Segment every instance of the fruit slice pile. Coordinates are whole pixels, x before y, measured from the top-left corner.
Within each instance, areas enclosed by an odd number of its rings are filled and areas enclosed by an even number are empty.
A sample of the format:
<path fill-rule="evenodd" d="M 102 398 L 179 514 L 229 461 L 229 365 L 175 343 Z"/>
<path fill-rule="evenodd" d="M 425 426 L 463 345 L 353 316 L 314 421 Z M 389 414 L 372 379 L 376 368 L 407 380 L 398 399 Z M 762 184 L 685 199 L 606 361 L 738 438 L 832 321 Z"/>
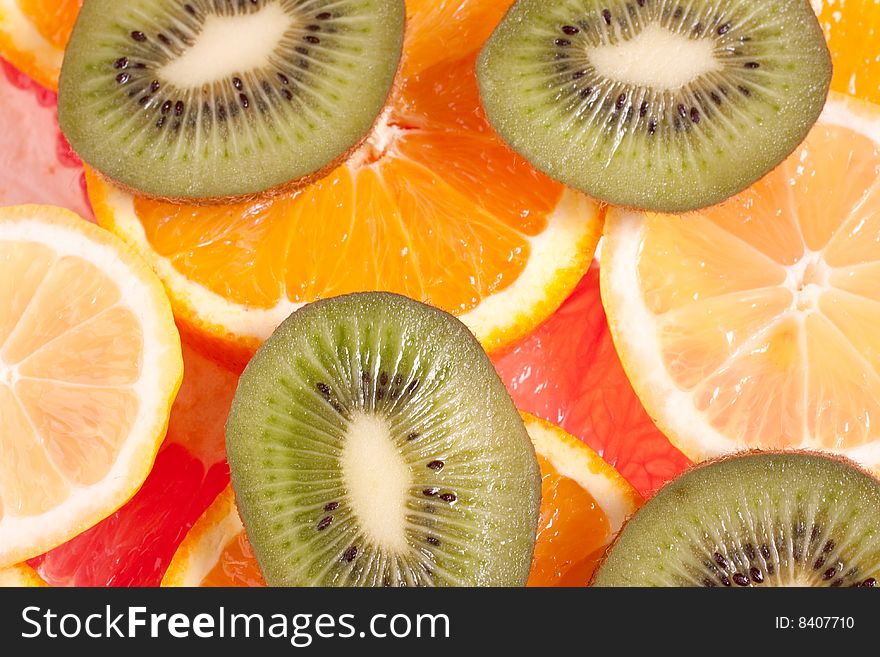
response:
<path fill-rule="evenodd" d="M 486 24 L 499 19 L 509 1 L 497 3 L 470 2 L 438 9 L 432 1 L 407 3 L 411 25 L 404 50 L 405 61 L 397 95 L 366 144 L 331 175 L 298 193 L 229 206 L 179 206 L 134 197 L 94 176 L 89 176 L 89 191 L 99 222 L 132 244 L 153 265 L 166 285 L 177 317 L 190 332 L 215 355 L 229 354 L 232 361 L 243 363 L 284 318 L 307 301 L 369 289 L 396 292 L 430 303 L 460 317 L 490 351 L 523 336 L 555 310 L 585 273 L 600 233 L 600 206 L 537 173 L 494 135 L 482 114 L 473 67 Z M 438 38 L 434 21 L 464 43 L 461 51 L 423 45 Z"/>
<path fill-rule="evenodd" d="M 610 211 L 603 254 L 602 292 L 614 339 L 631 382 L 653 418 L 676 445 L 694 461 L 743 448 L 807 447 L 843 453 L 872 468 L 880 466 L 880 345 L 876 328 L 880 320 L 880 107 L 835 94 L 830 100 L 820 121 L 797 151 L 778 170 L 724 205 L 685 217 Z"/>
<path fill-rule="evenodd" d="M 735 438 L 742 426 L 756 427 L 757 446 L 810 444 L 848 453 L 866 462 L 876 457 L 875 438 L 866 424 L 876 399 L 876 363 L 874 302 L 880 303 L 865 273 L 875 273 L 880 229 L 876 228 L 877 162 L 876 112 L 849 101 L 834 101 L 826 114 L 826 119 L 844 106 L 833 125 L 834 136 L 817 141 L 814 134 L 799 153 L 802 161 L 775 174 L 747 193 L 749 201 L 714 209 L 693 221 L 716 239 L 715 248 L 701 247 L 690 253 L 704 268 L 719 265 L 721 283 L 734 287 L 719 296 L 704 275 L 693 278 L 683 290 L 693 297 L 660 316 L 650 304 L 664 294 L 662 283 L 649 293 L 642 272 L 659 272 L 662 249 L 643 249 L 630 265 L 635 283 L 623 293 L 604 294 L 618 346 L 624 330 L 634 342 L 647 344 L 650 357 L 635 356 L 621 348 L 627 371 L 653 414 L 665 418 L 677 444 L 694 458 L 744 445 Z M 299 251 L 294 236 L 277 228 L 292 218 L 307 221 L 317 213 L 288 209 L 304 203 L 324 214 L 327 190 L 284 200 L 284 220 L 276 220 L 275 204 L 241 206 L 249 214 L 245 222 L 228 215 L 218 220 L 217 209 L 184 208 L 182 216 L 127 196 L 133 209 L 127 238 L 149 256 L 171 290 L 179 283 L 174 309 L 191 311 L 184 321 L 201 348 L 222 359 L 232 351 L 240 364 L 262 339 L 258 335 L 244 336 L 237 331 L 255 316 L 266 334 L 274 325 L 265 315 L 291 308 L 311 298 L 359 288 L 350 282 L 360 276 L 390 277 L 406 288 L 439 256 L 453 262 L 454 277 L 435 276 L 430 286 L 419 287 L 440 297 L 480 333 L 479 312 L 502 325 L 481 334 L 486 345 L 495 348 L 525 334 L 567 294 L 588 259 L 556 267 L 535 285 L 535 294 L 525 296 L 527 312 L 511 319 L 511 298 L 532 286 L 517 288 L 533 261 L 547 269 L 548 257 L 534 258 L 546 236 L 565 254 L 566 240 L 580 239 L 590 253 L 601 212 L 591 206 L 586 232 L 552 231 L 567 193 L 527 168 L 522 161 L 486 146 L 497 144 L 475 103 L 466 54 L 473 57 L 509 4 L 509 0 L 442 3 L 431 0 L 410 0 L 408 57 L 403 66 L 404 80 L 386 127 L 378 136 L 350 167 L 342 167 L 331 180 L 348 186 L 351 207 L 360 207 L 366 172 L 382 180 L 367 189 L 389 189 L 400 160 L 413 165 L 398 172 L 398 183 L 424 176 L 420 189 L 440 188 L 445 194 L 425 192 L 404 210 L 393 194 L 386 194 L 400 207 L 388 217 L 417 214 L 424 221 L 426 207 L 437 208 L 437 198 L 455 201 L 442 212 L 447 220 L 415 226 L 411 232 L 453 230 L 449 243 L 463 249 L 448 248 L 439 255 L 423 246 L 422 261 L 407 269 L 386 264 L 398 248 L 412 255 L 411 245 L 376 232 L 365 235 L 330 229 Z M 496 361 L 518 404 L 557 420 L 598 449 L 644 492 L 650 492 L 686 465 L 686 459 L 668 444 L 635 400 L 614 353 L 598 300 L 595 270 L 558 314 Z M 216 465 L 217 441 L 196 445 L 197 428 L 181 425 L 177 441 L 170 443 L 142 494 L 110 519 L 44 558 L 41 569 L 59 583 L 114 583 L 113 559 L 130 552 L 137 555 L 121 569 L 119 583 L 152 583 L 202 499 L 195 499 L 184 514 L 168 513 L 168 499 L 203 486 L 202 491 L 219 489 L 226 475 L 213 467 L 207 477 L 199 465 L 178 473 L 193 460 Z M 874 0 L 852 0 L 844 3 L 815 1 L 835 59 L 834 88 L 879 101 L 880 88 L 871 40 L 880 19 Z M 680 391 L 680 372 L 700 370 L 731 348 L 737 351 L 731 362 L 747 351 L 747 367 L 723 372 L 704 408 L 691 402 L 675 405 L 676 413 L 664 416 L 662 403 L 650 403 L 644 371 L 660 372 L 659 378 Z M 30 42 L 34 49 L 18 61 L 41 68 L 33 54 L 50 42 L 54 8 L 69 7 L 68 26 L 78 3 L 42 0 L 0 0 L 0 51 L 16 57 L 7 35 L 9 22 L 24 16 L 34 31 L 19 30 L 17 36 L 43 34 Z M 671 254 L 699 246 L 699 238 L 673 217 L 664 226 L 656 215 L 635 222 L 643 228 L 622 230 L 624 213 L 612 211 L 606 255 L 614 259 L 614 235 L 649 246 L 664 238 Z M 340 245 L 346 254 L 336 272 L 376 254 L 372 238 L 392 246 L 343 281 L 333 272 L 290 295 L 288 283 L 296 278 L 294 255 L 316 252 L 299 274 L 315 267 Z M 772 428 L 786 429 L 790 415 L 776 405 L 747 404 L 749 389 L 765 391 L 751 399 L 773 399 L 775 389 L 789 391 L 780 398 L 807 417 L 801 434 L 791 431 L 780 440 Z M 566 497 L 567 510 L 579 514 L 585 507 L 568 503 L 583 496 L 585 489 L 570 483 L 579 479 L 557 463 L 556 472 L 544 480 Z M 563 549 L 564 560 L 579 566 L 547 569 L 563 583 L 589 565 L 593 547 L 605 539 L 585 542 L 577 556 Z M 464 208 L 468 215 L 495 220 L 484 232 L 462 235 L 454 220 Z M 738 248 L 751 254 L 752 268 L 725 267 L 724 254 Z M 481 255 L 471 267 L 452 257 L 469 251 L 479 236 Z M 641 321 L 624 325 L 618 322 L 621 305 L 635 306 Z M 35 581 L 26 568 L 0 570 L 0 576 Z M 226 563 L 247 562 L 246 543 L 233 548 Z M 781 310 L 766 301 L 789 289 L 791 305 Z M 484 164 L 461 168 L 463 162 L 489 161 L 493 177 L 485 178 Z M 9 185 L 0 183 L 0 199 L 18 190 L 12 177 Z M 837 444 L 829 438 L 841 425 L 847 429 L 845 438 Z M 113 191 L 97 182 L 97 200 L 105 199 Z M 786 281 L 764 275 L 775 268 L 785 270 Z M 237 261 L 226 241 L 245 246 Z M 249 283 L 241 271 L 250 267 L 261 274 Z M 484 236 L 497 233 L 501 216 L 501 247 Z M 605 510 L 603 496 L 592 489 L 585 491 Z M 235 502 L 227 493 L 225 511 L 216 512 L 226 518 Z M 206 482 L 176 487 L 180 475 L 190 483 L 204 476 Z M 599 514 L 584 521 L 593 527 L 604 527 Z M 793 235 L 800 237 L 804 249 L 790 251 Z M 449 151 L 473 154 L 461 159 L 443 157 Z M 209 557 L 209 571 L 222 569 L 216 557 Z M 150 527 L 141 541 L 134 526 Z M 188 240 L 186 250 L 174 250 L 177 240 Z M 217 582 L 231 583 L 227 575 L 214 572 Z M 829 249 L 837 240 L 846 241 L 847 248 Z M 407 152 L 406 144 L 419 145 L 416 156 Z M 798 380 L 804 393 L 800 407 L 797 403 Z M 452 147 L 463 134 L 466 148 Z M 504 204 L 511 198 L 519 199 L 512 210 Z M 712 314 L 696 312 L 707 302 Z M 407 123 L 414 117 L 425 120 L 424 125 Z M 708 371 L 704 380 L 690 385 L 707 387 Z M 196 418 L 191 409 L 177 417 Z M 854 367 L 859 377 L 842 376 Z M 696 314 L 700 322 L 679 321 Z M 1 164 L 8 177 L 14 167 Z M 770 235 L 761 232 L 768 226 L 777 231 Z M 244 571 L 243 580 L 259 575 Z M 210 229 L 200 233 L 200 220 Z M 822 235 L 832 235 L 821 248 Z M 384 197 L 371 191 L 367 199 Z M 847 294 L 859 299 L 847 304 Z M 730 402 L 719 412 L 718 402 Z M 672 266 L 672 277 L 682 272 Z M 815 394 L 807 393 L 812 380 Z M 125 536 L 116 542 L 116 530 Z"/>
<path fill-rule="evenodd" d="M 535 446 L 541 468 L 543 493 L 537 543 L 528 586 L 584 586 L 591 578 L 599 557 L 628 517 L 640 506 L 642 499 L 623 478 L 583 443 L 553 425 L 525 414 L 526 426 Z M 238 514 L 232 487 L 223 491 L 190 532 L 178 550 L 162 582 L 163 586 L 265 586 L 264 582 Z"/>
<path fill-rule="evenodd" d="M 80 533 L 117 509 L 137 491 L 149 472 L 167 425 L 168 413 L 182 377 L 180 343 L 166 297 L 157 278 L 140 259 L 112 235 L 63 210 L 42 206 L 20 206 L 0 210 L 0 415 L 3 419 L 0 451 L 0 566 L 10 565 L 35 556 Z"/>

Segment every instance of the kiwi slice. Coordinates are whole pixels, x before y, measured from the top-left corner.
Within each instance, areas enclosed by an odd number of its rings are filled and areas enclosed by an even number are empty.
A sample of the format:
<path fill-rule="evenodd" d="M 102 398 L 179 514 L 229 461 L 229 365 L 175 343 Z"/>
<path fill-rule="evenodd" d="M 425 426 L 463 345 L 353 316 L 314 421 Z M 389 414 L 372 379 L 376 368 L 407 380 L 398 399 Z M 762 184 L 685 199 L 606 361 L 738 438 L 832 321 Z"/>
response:
<path fill-rule="evenodd" d="M 595 586 L 666 586 L 745 587 L 754 586 L 875 587 L 880 576 L 880 482 L 844 459 L 808 453 L 755 453 L 711 462 L 686 473 L 662 489 L 625 526 L 594 578 Z"/>
<path fill-rule="evenodd" d="M 364 140 L 384 106 L 400 61 L 405 17 L 404 0 L 85 0 L 66 51 L 59 86 L 58 112 L 61 128 L 80 158 L 110 179 L 144 195 L 182 202 L 223 202 L 304 185 L 329 171 Z"/>
<path fill-rule="evenodd" d="M 233 483 L 246 530 L 268 585 L 365 586 L 510 586 L 526 583 L 534 547 L 541 492 L 540 473 L 533 447 L 522 420 L 486 354 L 466 327 L 449 314 L 401 296 L 384 293 L 361 293 L 308 304 L 285 321 L 258 352 L 242 376 L 227 425 L 227 448 Z"/>
<path fill-rule="evenodd" d="M 594 197 L 615 204 L 663 212 L 682 212 L 715 204 L 745 189 L 780 163 L 803 140 L 823 108 L 831 78 L 831 59 L 820 27 L 808 0 L 517 0 L 480 53 L 477 68 L 482 100 L 489 119 L 504 140 L 543 172 Z"/>

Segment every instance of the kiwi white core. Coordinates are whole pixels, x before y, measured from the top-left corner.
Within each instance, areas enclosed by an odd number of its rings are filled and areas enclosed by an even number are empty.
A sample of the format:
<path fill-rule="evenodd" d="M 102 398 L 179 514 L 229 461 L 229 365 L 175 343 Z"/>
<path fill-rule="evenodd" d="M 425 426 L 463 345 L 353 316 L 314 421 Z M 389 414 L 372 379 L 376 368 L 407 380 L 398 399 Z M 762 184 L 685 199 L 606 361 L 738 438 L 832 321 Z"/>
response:
<path fill-rule="evenodd" d="M 393 442 L 387 421 L 379 415 L 361 412 L 354 415 L 349 425 L 341 457 L 342 472 L 350 503 L 362 529 L 369 539 L 383 549 L 399 552 L 408 547 L 405 531 L 406 500 L 413 483 L 411 471 Z"/>
<path fill-rule="evenodd" d="M 265 64 L 295 20 L 278 3 L 268 3 L 256 12 L 244 15 L 223 16 L 211 14 L 205 17 L 204 23 L 195 43 L 179 57 L 172 60 L 158 72 L 163 79 L 181 89 L 196 88 L 224 79 L 236 74 L 242 75 Z"/>
<path fill-rule="evenodd" d="M 590 49 L 587 54 L 590 62 L 599 74 L 607 79 L 627 84 L 661 90 L 677 90 L 704 74 L 721 69 L 721 65 L 715 55 L 713 41 L 708 39 L 692 39 L 673 32 L 657 24 L 650 24 L 631 39 Z"/>

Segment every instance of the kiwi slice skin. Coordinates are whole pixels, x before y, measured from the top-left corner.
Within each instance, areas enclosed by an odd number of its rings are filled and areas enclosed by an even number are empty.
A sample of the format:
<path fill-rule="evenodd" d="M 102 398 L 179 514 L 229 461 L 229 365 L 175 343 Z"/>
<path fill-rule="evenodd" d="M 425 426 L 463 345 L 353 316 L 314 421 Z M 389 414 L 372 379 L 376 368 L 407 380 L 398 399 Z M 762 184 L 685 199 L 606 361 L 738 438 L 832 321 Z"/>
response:
<path fill-rule="evenodd" d="M 806 136 L 824 107 L 831 79 L 831 59 L 821 28 L 808 0 L 705 0 L 686 2 L 657 0 L 517 0 L 486 44 L 477 61 L 477 75 L 486 116 L 503 139 L 537 168 L 556 179 L 591 196 L 616 205 L 661 212 L 685 212 L 716 204 L 747 188 L 784 160 Z M 615 61 L 630 56 L 639 58 L 620 65 Z M 700 56 L 712 67 L 700 69 Z M 654 43 L 661 49 L 652 56 Z"/>
<path fill-rule="evenodd" d="M 480 344 L 460 321 L 439 309 L 390 293 L 360 293 L 314 302 L 297 311 L 278 328 L 244 370 L 227 424 L 226 439 L 232 481 L 248 536 L 267 583 L 273 586 L 522 586 L 527 580 L 534 548 L 541 495 L 541 478 L 534 448 L 514 404 Z M 387 435 L 367 453 L 357 446 L 352 427 L 378 421 Z M 351 477 L 363 467 L 378 478 L 366 488 Z M 392 532 L 375 531 L 382 518 L 391 518 Z M 387 506 L 388 500 L 400 500 L 398 507 Z"/>
<path fill-rule="evenodd" d="M 665 586 L 740 587 L 757 586 L 874 587 L 880 577 L 880 482 L 844 458 L 805 452 L 757 452 L 722 459 L 697 466 L 660 490 L 625 526 L 595 574 L 592 586 L 652 587 Z"/>
<path fill-rule="evenodd" d="M 171 202 L 199 204 L 232 203 L 297 189 L 328 174 L 368 137 L 386 104 L 401 58 L 405 20 L 404 0 L 85 0 L 67 46 L 59 84 L 58 112 L 60 125 L 75 152 L 93 169 L 130 192 Z"/>

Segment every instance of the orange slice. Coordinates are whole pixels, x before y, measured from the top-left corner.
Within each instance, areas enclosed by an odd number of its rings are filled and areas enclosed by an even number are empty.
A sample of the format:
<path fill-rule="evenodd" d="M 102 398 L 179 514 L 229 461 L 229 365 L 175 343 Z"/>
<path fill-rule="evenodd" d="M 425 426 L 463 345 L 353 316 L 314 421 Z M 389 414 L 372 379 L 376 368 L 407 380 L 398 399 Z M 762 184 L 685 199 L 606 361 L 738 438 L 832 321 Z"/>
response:
<path fill-rule="evenodd" d="M 27 564 L 19 564 L 4 568 L 0 568 L 0 588 L 47 587 L 47 583 Z"/>
<path fill-rule="evenodd" d="M 537 543 L 529 586 L 586 586 L 605 550 L 627 519 L 641 504 L 642 498 L 614 469 L 584 443 L 551 424 L 527 414 L 523 414 L 527 429 L 534 442 L 542 472 L 542 504 Z M 163 580 L 162 586 L 192 586 L 215 587 L 265 585 L 237 511 L 233 490 L 229 485 L 192 528 L 175 555 Z"/>
<path fill-rule="evenodd" d="M 0 54 L 25 73 L 47 88 L 56 90 L 65 48 L 83 0 L 0 0 Z"/>
<path fill-rule="evenodd" d="M 880 29 L 880 3 L 876 0 L 812 0 L 832 54 L 834 69 L 832 89 L 853 95 L 880 104 Z"/>
<path fill-rule="evenodd" d="M 162 581 L 162 587 L 229 587 L 266 586 L 249 543 L 237 510 L 233 489 L 229 484 L 191 529 L 175 554 Z"/>
<path fill-rule="evenodd" d="M 880 464 L 880 286 L 880 107 L 841 95 L 832 95 L 820 121 L 797 151 L 785 163 L 758 184 L 723 205 L 688 216 L 674 217 L 618 211 L 609 212 L 602 265 L 602 295 L 614 340 L 627 374 L 649 413 L 677 447 L 694 460 L 749 448 L 806 448 L 840 452 L 872 469 Z"/>
<path fill-rule="evenodd" d="M 534 443 L 542 475 L 542 500 L 537 539 L 528 586 L 587 586 L 608 545 L 612 542 L 625 522 L 642 503 L 642 498 L 628 482 L 587 445 L 555 425 L 523 412 L 527 429 Z"/>
<path fill-rule="evenodd" d="M 601 227 L 602 211 L 598 204 L 549 180 L 508 149 L 491 130 L 482 113 L 473 67 L 482 39 L 510 2 L 471 0 L 451 6 L 419 1 L 409 4 L 410 29 L 405 48 L 404 72 L 394 99 L 367 143 L 331 175 L 300 192 L 231 206 L 180 206 L 136 198 L 90 174 L 89 192 L 99 223 L 123 238 L 145 256 L 166 284 L 176 315 L 197 341 L 234 361 L 245 360 L 292 310 L 319 298 L 366 290 L 394 291 L 429 303 L 458 315 L 491 351 L 525 335 L 559 306 L 587 270 Z M 461 51 L 436 48 L 435 36 L 448 33 L 461 41 Z"/>
<path fill-rule="evenodd" d="M 138 489 L 149 472 L 167 424 L 169 411 L 183 375 L 180 342 L 162 286 L 148 266 L 115 237 L 66 210 L 47 206 L 22 206 L 0 209 L 0 418 L 0 567 L 11 565 L 45 552 L 90 527 L 123 505 Z"/>

